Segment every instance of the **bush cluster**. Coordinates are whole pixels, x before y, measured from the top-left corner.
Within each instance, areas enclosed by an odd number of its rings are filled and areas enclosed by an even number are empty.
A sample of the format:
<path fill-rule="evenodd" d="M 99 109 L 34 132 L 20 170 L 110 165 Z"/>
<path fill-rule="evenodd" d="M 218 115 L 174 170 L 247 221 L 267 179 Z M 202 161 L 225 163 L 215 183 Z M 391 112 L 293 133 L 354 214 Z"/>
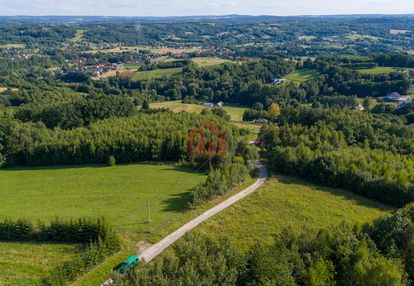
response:
<path fill-rule="evenodd" d="M 210 171 L 207 178 L 205 182 L 198 185 L 192 189 L 191 194 L 190 205 L 194 206 L 218 196 L 221 196 L 225 194 L 233 187 L 242 182 L 249 176 L 249 172 L 245 165 L 234 163 L 232 164 L 226 164 L 221 168 L 214 169 Z"/>

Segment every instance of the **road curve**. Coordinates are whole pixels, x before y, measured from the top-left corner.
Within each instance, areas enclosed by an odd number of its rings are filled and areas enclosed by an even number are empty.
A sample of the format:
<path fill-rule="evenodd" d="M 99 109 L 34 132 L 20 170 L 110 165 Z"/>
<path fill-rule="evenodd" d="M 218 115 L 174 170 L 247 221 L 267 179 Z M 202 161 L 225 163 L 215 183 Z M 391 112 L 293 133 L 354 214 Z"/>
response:
<path fill-rule="evenodd" d="M 185 233 L 191 230 L 203 222 L 242 199 L 249 195 L 255 191 L 263 185 L 267 178 L 267 171 L 262 163 L 258 162 L 257 165 L 259 169 L 259 179 L 253 184 L 247 188 L 208 210 L 199 216 L 184 225 L 178 229 L 144 251 L 139 257 L 146 262 L 150 261 L 157 256 L 162 252 L 168 247 L 180 238 L 185 235 Z"/>

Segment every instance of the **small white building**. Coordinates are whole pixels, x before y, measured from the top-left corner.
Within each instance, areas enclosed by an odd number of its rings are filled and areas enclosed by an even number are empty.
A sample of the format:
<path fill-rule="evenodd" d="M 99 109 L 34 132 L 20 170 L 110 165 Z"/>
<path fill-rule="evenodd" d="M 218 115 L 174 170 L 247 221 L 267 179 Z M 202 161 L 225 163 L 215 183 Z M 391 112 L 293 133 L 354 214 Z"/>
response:
<path fill-rule="evenodd" d="M 401 98 L 401 94 L 400 94 L 397 92 L 393 92 L 388 94 L 387 95 L 385 99 L 387 101 L 397 101 Z"/>
<path fill-rule="evenodd" d="M 218 102 L 216 105 L 219 107 L 223 107 L 224 106 L 224 102 L 222 101 Z"/>
<path fill-rule="evenodd" d="M 214 107 L 214 103 L 208 102 L 204 102 L 204 104 L 202 105 L 212 108 Z"/>
<path fill-rule="evenodd" d="M 364 107 L 361 103 L 359 104 L 354 107 L 354 110 L 362 112 L 363 111 L 365 111 L 365 108 Z"/>
<path fill-rule="evenodd" d="M 268 121 L 269 120 L 262 118 L 258 118 L 260 119 L 255 119 L 251 122 L 254 123 L 267 123 Z"/>
<path fill-rule="evenodd" d="M 286 83 L 286 79 L 283 79 L 275 78 L 273 82 L 275 82 L 273 83 L 279 85 L 284 83 L 285 81 Z"/>
<path fill-rule="evenodd" d="M 405 106 L 405 105 L 413 102 L 413 97 L 409 96 L 403 96 L 405 97 L 400 97 L 397 101 L 397 106 L 400 108 Z"/>

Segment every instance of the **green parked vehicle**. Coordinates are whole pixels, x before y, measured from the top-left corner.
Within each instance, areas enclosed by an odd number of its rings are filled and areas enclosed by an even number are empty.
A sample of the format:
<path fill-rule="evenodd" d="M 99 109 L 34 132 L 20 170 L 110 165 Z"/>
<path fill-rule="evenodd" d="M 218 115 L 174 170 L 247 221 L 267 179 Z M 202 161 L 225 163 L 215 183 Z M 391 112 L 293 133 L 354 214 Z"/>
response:
<path fill-rule="evenodd" d="M 134 255 L 132 256 L 131 256 L 126 260 L 123 262 L 122 263 L 119 269 L 119 272 L 122 274 L 126 273 L 128 271 L 132 270 L 139 264 L 140 260 L 138 256 Z"/>

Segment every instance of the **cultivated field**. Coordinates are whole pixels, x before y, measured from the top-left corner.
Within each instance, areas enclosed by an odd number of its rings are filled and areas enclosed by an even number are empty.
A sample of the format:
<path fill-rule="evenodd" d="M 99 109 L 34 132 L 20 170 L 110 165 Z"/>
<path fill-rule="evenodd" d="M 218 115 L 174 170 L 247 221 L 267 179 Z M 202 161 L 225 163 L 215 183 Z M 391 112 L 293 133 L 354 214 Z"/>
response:
<path fill-rule="evenodd" d="M 135 73 L 132 77 L 132 79 L 137 81 L 140 80 L 148 80 L 158 78 L 166 77 L 170 77 L 178 74 L 182 72 L 182 68 L 173 68 L 169 69 L 162 69 L 147 71 L 140 71 Z"/>
<path fill-rule="evenodd" d="M 0 85 L 0 93 L 3 92 L 7 91 L 8 88 L 6 87 L 1 87 Z M 15 88 L 10 89 L 13 91 L 17 91 L 19 89 Z"/>
<path fill-rule="evenodd" d="M 269 180 L 264 187 L 246 199 L 231 207 L 204 224 L 197 230 L 209 236 L 228 236 L 239 249 L 244 250 L 258 241 L 270 242 L 273 235 L 278 233 L 286 227 L 290 227 L 298 231 L 305 227 L 312 229 L 327 228 L 333 225 L 337 225 L 344 221 L 359 223 L 371 222 L 376 218 L 387 213 L 389 209 L 384 205 L 342 190 L 323 187 L 311 184 L 297 178 L 286 176 L 278 176 Z"/>
<path fill-rule="evenodd" d="M 286 76 L 285 78 L 290 81 L 297 83 L 302 83 L 315 78 L 319 76 L 320 75 L 318 71 L 311 69 L 299 69 L 301 70 L 296 70 L 296 71 Z"/>

